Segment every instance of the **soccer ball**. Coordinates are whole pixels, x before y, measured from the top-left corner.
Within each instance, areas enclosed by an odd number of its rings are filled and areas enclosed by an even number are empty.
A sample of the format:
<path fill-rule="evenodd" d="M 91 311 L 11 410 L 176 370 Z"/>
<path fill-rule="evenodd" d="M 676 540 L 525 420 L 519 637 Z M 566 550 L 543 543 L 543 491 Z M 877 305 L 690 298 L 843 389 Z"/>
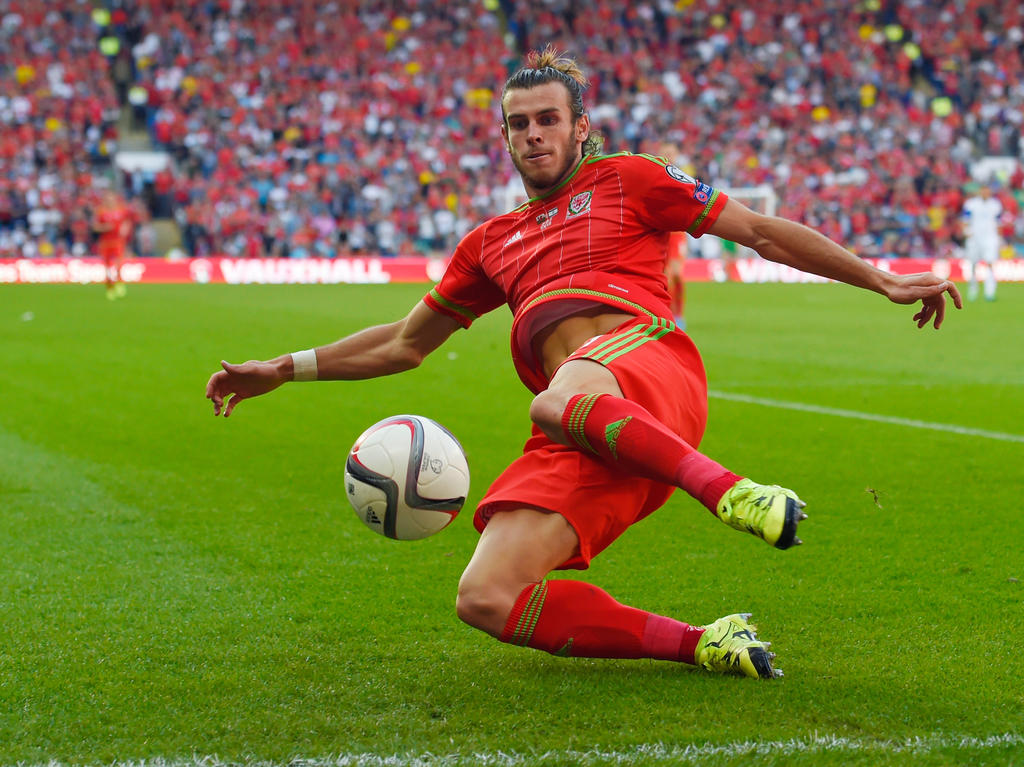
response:
<path fill-rule="evenodd" d="M 411 540 L 423 538 L 438 532 L 453 520 L 464 504 L 469 488 L 469 469 L 462 447 L 455 437 L 439 423 L 423 416 L 397 415 L 376 423 L 359 436 L 348 455 L 345 471 L 346 494 L 358 517 L 373 531 L 392 539 Z"/>

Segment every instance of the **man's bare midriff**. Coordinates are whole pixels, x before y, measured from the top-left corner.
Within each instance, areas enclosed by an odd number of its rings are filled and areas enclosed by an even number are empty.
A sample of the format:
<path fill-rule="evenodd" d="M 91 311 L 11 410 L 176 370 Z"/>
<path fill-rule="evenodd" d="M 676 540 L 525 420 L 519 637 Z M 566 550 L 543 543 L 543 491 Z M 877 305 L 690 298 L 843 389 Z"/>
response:
<path fill-rule="evenodd" d="M 536 335 L 533 342 L 535 350 L 543 364 L 545 373 L 549 378 L 561 363 L 584 343 L 594 337 L 608 332 L 635 316 L 624 312 L 608 311 L 607 307 L 595 306 L 559 320 L 544 328 Z"/>

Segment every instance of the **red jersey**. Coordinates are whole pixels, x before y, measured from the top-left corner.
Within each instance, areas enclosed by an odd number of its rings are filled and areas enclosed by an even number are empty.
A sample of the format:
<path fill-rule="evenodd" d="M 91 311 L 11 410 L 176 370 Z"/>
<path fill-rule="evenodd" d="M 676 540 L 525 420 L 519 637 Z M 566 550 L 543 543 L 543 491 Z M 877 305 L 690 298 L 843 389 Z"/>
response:
<path fill-rule="evenodd" d="M 688 252 L 688 242 L 685 232 L 675 231 L 670 234 L 667 251 L 667 262 L 676 262 L 681 267 L 687 256 Z"/>
<path fill-rule="evenodd" d="M 477 227 L 459 243 L 440 282 L 424 299 L 428 306 L 453 318 L 467 328 L 476 317 L 507 303 L 513 312 L 512 353 L 518 374 L 531 391 L 540 391 L 548 384 L 531 348 L 533 335 L 555 321 L 598 304 L 637 315 L 645 314 L 672 320 L 664 272 L 669 233 L 680 229 L 698 237 L 705 233 L 726 205 L 726 195 L 687 175 L 660 157 L 622 153 L 613 155 L 584 157 L 571 175 L 555 189 Z"/>
<path fill-rule="evenodd" d="M 96 211 L 96 223 L 111 227 L 99 233 L 99 241 L 112 243 L 125 241 L 130 233 L 133 211 L 126 205 L 119 204 L 108 208 L 101 208 Z"/>

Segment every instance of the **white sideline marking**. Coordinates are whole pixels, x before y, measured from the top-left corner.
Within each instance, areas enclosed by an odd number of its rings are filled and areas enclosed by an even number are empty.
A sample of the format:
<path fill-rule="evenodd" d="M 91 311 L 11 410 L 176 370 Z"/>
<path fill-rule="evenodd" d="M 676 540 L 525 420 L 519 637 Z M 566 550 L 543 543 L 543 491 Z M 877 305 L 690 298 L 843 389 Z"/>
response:
<path fill-rule="evenodd" d="M 730 743 L 677 746 L 662 744 L 644 744 L 622 750 L 556 750 L 528 753 L 498 751 L 463 754 L 413 754 L 405 755 L 345 754 L 315 759 L 296 757 L 282 763 L 256 760 L 225 761 L 215 756 L 194 756 L 189 759 L 162 759 L 103 762 L 103 767 L 478 767 L 527 767 L 550 762 L 559 763 L 641 765 L 663 762 L 676 763 L 706 759 L 710 757 L 779 756 L 825 753 L 885 753 L 920 755 L 942 750 L 984 750 L 1024 745 L 1024 734 L 1007 733 L 980 738 L 963 736 L 936 735 L 898 740 L 879 740 L 820 735 L 783 741 L 746 741 Z M 17 767 L 69 767 L 66 763 L 51 761 L 34 765 L 19 762 Z"/>
<path fill-rule="evenodd" d="M 795 402 L 784 401 L 726 392 L 709 391 L 709 397 L 738 402 L 847 418 L 877 422 L 979 437 L 1007 442 L 1024 443 L 1024 435 L 998 432 L 955 425 L 889 416 Z"/>

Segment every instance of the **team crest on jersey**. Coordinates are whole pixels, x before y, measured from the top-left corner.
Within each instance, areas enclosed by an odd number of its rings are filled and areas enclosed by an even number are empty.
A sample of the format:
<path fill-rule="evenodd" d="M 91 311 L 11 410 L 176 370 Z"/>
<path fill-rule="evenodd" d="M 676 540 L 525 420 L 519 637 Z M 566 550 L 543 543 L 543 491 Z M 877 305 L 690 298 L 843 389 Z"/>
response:
<path fill-rule="evenodd" d="M 670 164 L 666 166 L 666 171 L 669 176 L 675 180 L 684 183 L 696 186 L 697 185 L 697 181 L 674 165 Z"/>
<path fill-rule="evenodd" d="M 554 218 L 560 210 L 556 207 L 554 207 L 537 216 L 536 220 L 541 229 L 545 229 L 553 223 Z"/>
<path fill-rule="evenodd" d="M 569 202 L 566 218 L 570 218 L 590 212 L 593 191 L 587 191 L 578 194 L 572 197 Z"/>

